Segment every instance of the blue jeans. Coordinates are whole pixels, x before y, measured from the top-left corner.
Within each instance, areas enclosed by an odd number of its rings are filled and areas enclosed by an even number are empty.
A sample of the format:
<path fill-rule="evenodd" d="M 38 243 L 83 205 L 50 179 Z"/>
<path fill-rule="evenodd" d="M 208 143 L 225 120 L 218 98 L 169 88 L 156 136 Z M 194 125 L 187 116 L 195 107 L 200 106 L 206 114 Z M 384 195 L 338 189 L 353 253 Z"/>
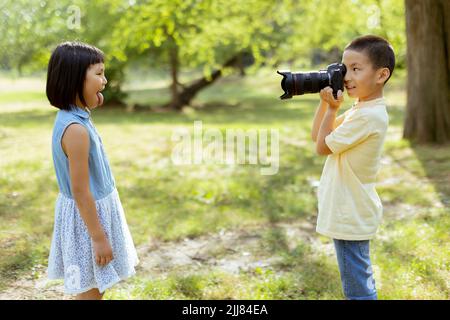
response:
<path fill-rule="evenodd" d="M 369 240 L 357 241 L 343 240 L 333 239 L 335 247 L 343 290 L 345 297 L 350 300 L 377 300 L 377 292 L 375 286 L 375 282 L 373 278 L 373 272 L 369 254 Z"/>

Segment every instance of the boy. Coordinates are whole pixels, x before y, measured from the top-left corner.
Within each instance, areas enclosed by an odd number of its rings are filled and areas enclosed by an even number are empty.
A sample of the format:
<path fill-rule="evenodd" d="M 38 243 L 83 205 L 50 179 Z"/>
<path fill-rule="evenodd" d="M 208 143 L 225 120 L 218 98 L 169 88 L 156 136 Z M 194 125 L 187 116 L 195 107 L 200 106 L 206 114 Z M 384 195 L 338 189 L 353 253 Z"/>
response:
<path fill-rule="evenodd" d="M 383 38 L 371 34 L 354 39 L 344 50 L 342 62 L 348 68 L 343 82 L 349 97 L 358 98 L 352 107 L 336 119 L 336 114 L 343 100 L 343 94 L 339 89 L 337 101 L 333 96 L 331 87 L 326 87 L 320 91 L 321 100 L 315 115 L 312 130 L 312 139 L 316 144 L 316 150 L 319 155 L 328 155 L 323 170 L 318 190 L 318 215 L 316 231 L 321 234 L 333 238 L 338 262 L 344 295 L 348 299 L 371 299 L 376 300 L 377 296 L 369 253 L 369 240 L 373 238 L 382 217 L 382 205 L 375 188 L 376 176 L 379 168 L 382 149 L 388 125 L 388 116 L 383 95 L 383 87 L 392 74 L 395 64 L 395 56 L 391 45 Z"/>

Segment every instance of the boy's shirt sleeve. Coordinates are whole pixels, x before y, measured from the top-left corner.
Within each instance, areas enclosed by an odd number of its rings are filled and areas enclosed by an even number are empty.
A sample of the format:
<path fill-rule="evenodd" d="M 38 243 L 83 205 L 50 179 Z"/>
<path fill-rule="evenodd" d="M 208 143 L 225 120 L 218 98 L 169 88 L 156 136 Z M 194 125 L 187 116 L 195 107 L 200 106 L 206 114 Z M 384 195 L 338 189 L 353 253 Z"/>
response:
<path fill-rule="evenodd" d="M 357 111 L 351 115 L 346 117 L 340 126 L 339 126 L 327 136 L 325 138 L 325 142 L 333 154 L 338 154 L 343 152 L 359 144 L 364 141 L 369 137 L 372 132 L 370 123 L 368 117 L 360 112 Z"/>

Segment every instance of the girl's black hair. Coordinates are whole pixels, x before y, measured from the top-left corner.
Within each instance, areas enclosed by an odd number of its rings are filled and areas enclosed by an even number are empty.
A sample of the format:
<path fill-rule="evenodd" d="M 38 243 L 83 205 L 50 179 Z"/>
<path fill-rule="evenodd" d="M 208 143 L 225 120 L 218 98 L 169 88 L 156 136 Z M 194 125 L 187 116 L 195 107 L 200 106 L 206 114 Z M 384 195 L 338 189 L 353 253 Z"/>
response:
<path fill-rule="evenodd" d="M 58 45 L 51 55 L 48 66 L 46 89 L 46 95 L 51 105 L 63 110 L 69 110 L 71 104 L 75 104 L 77 93 L 81 102 L 86 105 L 83 95 L 83 88 L 87 70 L 91 64 L 104 63 L 104 53 L 99 49 L 91 45 L 80 42 L 65 42 Z"/>

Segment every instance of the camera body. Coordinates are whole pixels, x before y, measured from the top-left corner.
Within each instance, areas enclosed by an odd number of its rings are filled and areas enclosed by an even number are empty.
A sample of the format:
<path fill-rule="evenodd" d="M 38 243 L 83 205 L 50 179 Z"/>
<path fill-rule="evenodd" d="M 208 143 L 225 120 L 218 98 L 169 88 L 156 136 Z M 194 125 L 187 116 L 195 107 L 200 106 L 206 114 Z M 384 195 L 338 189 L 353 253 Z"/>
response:
<path fill-rule="evenodd" d="M 333 90 L 333 95 L 336 100 L 338 90 L 344 91 L 344 78 L 347 70 L 344 64 L 340 63 L 334 63 L 329 65 L 328 65 L 326 70 L 320 70 L 317 72 L 306 72 L 292 73 L 289 71 L 277 71 L 277 73 L 283 76 L 281 83 L 281 87 L 284 92 L 285 93 L 279 97 L 282 99 L 289 99 L 296 95 L 302 95 L 306 93 L 317 93 L 325 87 L 330 86 Z"/>

